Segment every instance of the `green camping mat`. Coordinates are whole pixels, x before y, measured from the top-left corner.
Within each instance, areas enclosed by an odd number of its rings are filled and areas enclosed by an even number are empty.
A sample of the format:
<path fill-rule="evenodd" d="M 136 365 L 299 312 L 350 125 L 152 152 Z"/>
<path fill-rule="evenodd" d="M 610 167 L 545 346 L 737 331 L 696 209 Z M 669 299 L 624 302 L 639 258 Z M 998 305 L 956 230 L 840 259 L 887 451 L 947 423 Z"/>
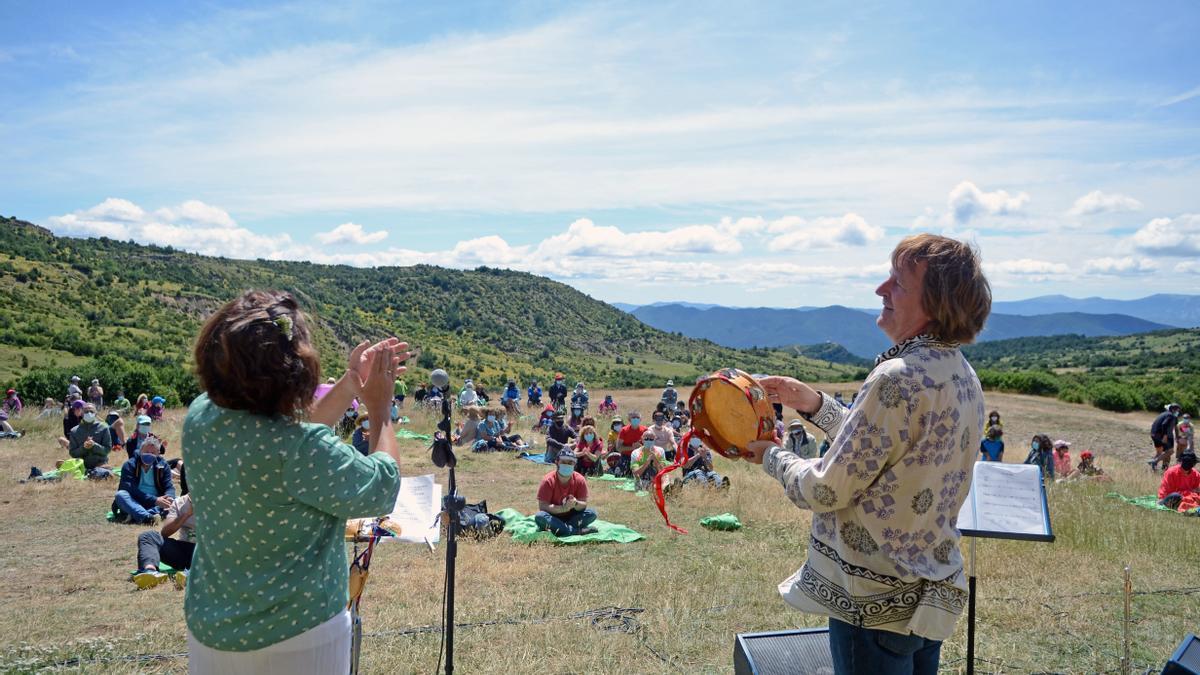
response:
<path fill-rule="evenodd" d="M 597 529 L 596 533 L 585 535 L 573 535 L 565 537 L 557 537 L 548 531 L 538 529 L 533 515 L 527 516 L 514 509 L 503 509 L 495 514 L 505 522 L 505 531 L 511 532 L 513 540 L 524 543 L 529 543 L 537 541 L 546 541 L 564 545 L 568 545 L 592 542 L 605 542 L 628 543 L 644 539 L 643 535 L 628 527 L 601 520 L 594 521 L 590 526 Z"/>
<path fill-rule="evenodd" d="M 601 481 L 611 483 L 611 487 L 629 492 L 633 492 L 637 496 L 642 497 L 650 494 L 648 491 L 638 490 L 634 479 L 630 477 L 620 477 L 609 474 L 604 474 L 600 476 L 590 478 L 589 480 Z"/>
<path fill-rule="evenodd" d="M 428 441 L 432 440 L 432 436 L 428 434 L 422 434 L 411 431 L 407 429 L 401 428 L 396 431 L 396 439 L 407 439 L 423 441 Z"/>
<path fill-rule="evenodd" d="M 701 519 L 700 525 L 708 529 L 730 531 L 742 529 L 743 525 L 734 514 L 728 513 L 723 514 L 709 516 Z"/>
<path fill-rule="evenodd" d="M 1106 494 L 1106 496 L 1119 499 L 1123 501 L 1146 509 L 1160 511 L 1176 512 L 1176 510 L 1158 504 L 1158 498 L 1154 495 L 1148 495 L 1137 497 L 1127 497 L 1115 492 Z"/>

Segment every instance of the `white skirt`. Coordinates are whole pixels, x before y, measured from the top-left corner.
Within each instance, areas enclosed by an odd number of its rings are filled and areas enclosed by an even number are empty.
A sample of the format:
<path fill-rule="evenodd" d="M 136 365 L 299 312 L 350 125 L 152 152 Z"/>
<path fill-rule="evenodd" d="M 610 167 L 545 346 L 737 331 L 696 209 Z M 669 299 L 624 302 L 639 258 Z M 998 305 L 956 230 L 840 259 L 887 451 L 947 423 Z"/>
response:
<path fill-rule="evenodd" d="M 351 616 L 347 609 L 327 621 L 294 637 L 261 649 L 243 652 L 216 650 L 201 644 L 188 630 L 189 672 L 193 675 L 223 674 L 236 675 L 323 675 L 349 673 L 351 654 Z"/>

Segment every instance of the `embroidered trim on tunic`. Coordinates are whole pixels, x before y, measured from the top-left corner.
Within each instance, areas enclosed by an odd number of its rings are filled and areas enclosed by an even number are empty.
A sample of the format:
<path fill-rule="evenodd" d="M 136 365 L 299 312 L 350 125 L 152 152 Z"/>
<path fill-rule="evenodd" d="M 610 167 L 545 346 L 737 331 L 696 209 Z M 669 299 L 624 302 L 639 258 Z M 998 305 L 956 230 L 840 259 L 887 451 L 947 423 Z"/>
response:
<path fill-rule="evenodd" d="M 879 365 L 885 361 L 902 356 L 919 347 L 938 347 L 948 349 L 954 349 L 959 347 L 958 343 L 944 341 L 928 334 L 922 334 L 896 344 L 877 356 L 875 360 L 875 365 Z"/>

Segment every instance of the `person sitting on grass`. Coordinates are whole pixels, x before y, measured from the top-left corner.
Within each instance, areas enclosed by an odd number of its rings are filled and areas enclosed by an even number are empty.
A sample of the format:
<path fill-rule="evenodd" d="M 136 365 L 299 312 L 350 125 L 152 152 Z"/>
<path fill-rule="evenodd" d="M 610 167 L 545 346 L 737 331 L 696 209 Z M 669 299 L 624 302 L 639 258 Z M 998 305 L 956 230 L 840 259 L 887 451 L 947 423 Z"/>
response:
<path fill-rule="evenodd" d="M 1055 476 L 1052 444 L 1048 436 L 1042 434 L 1034 435 L 1031 441 L 1031 448 L 1024 462 L 1026 464 L 1033 464 L 1039 466 L 1042 471 L 1043 479 L 1053 481 Z"/>
<path fill-rule="evenodd" d="M 15 389 L 8 389 L 2 406 L 3 410 L 11 417 L 17 417 L 23 412 L 23 404 Z"/>
<path fill-rule="evenodd" d="M 980 445 L 981 461 L 1002 462 L 1004 448 L 1004 444 L 1002 438 L 1002 431 L 998 425 L 988 427 L 985 436 Z"/>
<path fill-rule="evenodd" d="M 528 388 L 527 391 L 527 400 L 528 404 L 531 409 L 541 405 L 542 390 L 538 382 L 535 379 Z"/>
<path fill-rule="evenodd" d="M 127 460 L 122 467 L 120 481 L 112 506 L 112 511 L 117 522 L 144 524 L 155 524 L 166 514 L 176 495 L 170 466 L 162 456 L 162 440 L 151 433 L 143 442 L 137 455 Z"/>
<path fill-rule="evenodd" d="M 1198 457 L 1193 453 L 1185 453 L 1179 456 L 1179 463 L 1164 472 L 1158 492 L 1159 504 L 1172 509 L 1178 509 L 1182 501 L 1196 495 L 1200 495 L 1200 474 L 1194 470 Z"/>
<path fill-rule="evenodd" d="M 565 414 L 560 409 L 553 413 L 551 426 L 547 429 L 547 447 L 545 460 L 552 463 L 563 449 L 571 450 L 572 442 L 577 436 L 575 430 L 565 424 Z"/>
<path fill-rule="evenodd" d="M 369 454 L 370 426 L 370 419 L 368 413 L 364 413 L 358 416 L 356 428 L 352 435 L 351 444 L 358 451 L 365 456 Z"/>
<path fill-rule="evenodd" d="M 641 424 L 641 416 L 639 412 L 633 410 L 630 414 L 629 423 L 622 428 L 618 435 L 618 441 L 616 450 L 620 455 L 616 469 L 614 473 L 618 475 L 629 475 L 630 461 L 633 450 L 641 445 L 643 434 L 647 431 L 647 427 Z"/>
<path fill-rule="evenodd" d="M 473 449 L 477 452 L 507 450 L 503 439 L 504 425 L 499 419 L 499 412 L 493 409 L 487 409 L 485 413 L 485 418 L 479 422 L 476 428 L 476 438 Z"/>
<path fill-rule="evenodd" d="M 1070 443 L 1062 438 L 1053 442 L 1053 451 L 1054 473 L 1063 478 L 1067 477 L 1073 470 L 1069 451 Z"/>
<path fill-rule="evenodd" d="M 70 431 L 68 450 L 71 457 L 83 460 L 85 469 L 89 476 L 99 478 L 108 476 L 108 456 L 111 449 L 111 436 L 107 425 L 97 419 L 95 406 L 90 403 L 84 403 L 81 408 L 82 412 L 81 422 Z"/>
<path fill-rule="evenodd" d="M 131 410 L 132 405 L 128 399 L 127 399 L 123 390 L 118 390 L 117 396 L 111 406 L 123 414 Z"/>
<path fill-rule="evenodd" d="M 784 439 L 784 449 L 804 459 L 810 459 L 819 457 L 818 446 L 814 438 L 808 431 L 800 419 L 793 419 L 788 425 Z"/>
<path fill-rule="evenodd" d="M 59 445 L 65 450 L 69 450 L 71 433 L 82 421 L 84 402 L 80 400 L 72 402 L 64 407 L 62 420 L 63 434 L 58 440 Z"/>
<path fill-rule="evenodd" d="M 161 396 L 156 396 L 151 399 L 151 404 L 146 414 L 150 416 L 152 420 L 156 421 L 161 419 L 164 413 L 165 398 Z"/>
<path fill-rule="evenodd" d="M 537 495 L 539 511 L 534 518 L 539 530 L 547 530 L 558 537 L 593 534 L 598 530 L 590 526 L 597 518 L 596 511 L 587 507 L 588 493 L 587 481 L 583 474 L 575 471 L 576 455 L 572 449 L 566 447 L 557 455 L 555 470 L 547 474 L 539 484 Z"/>
<path fill-rule="evenodd" d="M 127 457 L 131 459 L 137 456 L 143 443 L 151 434 L 152 422 L 151 416 L 143 414 L 137 417 L 136 422 L 137 425 L 134 433 L 129 436 L 124 444 Z M 166 443 L 160 439 L 162 449 L 160 454 L 165 454 L 167 451 Z"/>
<path fill-rule="evenodd" d="M 114 409 L 110 409 L 106 415 L 105 422 L 109 427 L 111 440 L 112 442 L 111 447 L 115 449 L 124 446 L 126 438 L 124 423 L 118 410 Z"/>
<path fill-rule="evenodd" d="M 665 387 L 660 396 L 660 402 L 669 408 L 673 409 L 676 405 L 678 401 L 678 392 L 674 387 L 673 380 L 668 380 Z"/>
<path fill-rule="evenodd" d="M 987 422 L 985 423 L 984 436 L 987 437 L 989 431 L 994 428 L 998 430 L 1001 436 L 1003 427 L 999 412 L 994 410 L 989 413 Z"/>
<path fill-rule="evenodd" d="M 174 580 L 176 589 L 183 590 L 186 585 L 187 572 L 190 568 L 195 548 L 195 520 L 186 480 L 186 472 L 182 460 L 177 460 L 180 496 L 170 504 L 160 530 L 147 530 L 138 535 L 137 573 L 132 577 L 138 588 L 144 590 L 165 582 L 168 576 L 157 569 L 160 562 L 176 570 Z M 178 532 L 178 538 L 172 538 Z"/>
<path fill-rule="evenodd" d="M 676 445 L 679 439 L 674 429 L 667 421 L 665 413 L 656 411 L 653 415 L 653 424 L 649 430 L 654 436 L 656 446 L 664 450 L 667 461 L 673 461 L 675 453 Z"/>
<path fill-rule="evenodd" d="M 611 394 L 607 394 L 599 407 L 599 413 L 602 415 L 614 415 L 618 412 L 618 407 Z"/>
<path fill-rule="evenodd" d="M 93 379 L 91 382 L 87 392 L 87 400 L 95 405 L 98 409 L 104 407 L 104 390 L 98 379 Z"/>
<path fill-rule="evenodd" d="M 151 405 L 148 395 L 144 393 L 138 395 L 133 407 L 134 415 L 138 415 L 147 414 Z"/>
<path fill-rule="evenodd" d="M 647 490 L 651 487 L 654 476 L 665 467 L 667 463 L 664 450 L 655 444 L 655 434 L 648 429 L 643 435 L 640 447 L 632 451 L 630 458 L 630 470 L 638 490 Z"/>
<path fill-rule="evenodd" d="M 43 403 L 43 407 L 36 419 L 51 418 L 54 416 L 62 414 L 64 406 L 60 404 L 53 398 L 46 398 Z"/>
<path fill-rule="evenodd" d="M 458 397 L 458 408 L 464 408 L 474 406 L 479 404 L 479 397 L 476 391 L 475 386 L 471 380 L 466 380 L 462 389 Z"/>
<path fill-rule="evenodd" d="M 603 470 L 604 463 L 603 458 L 605 454 L 603 442 L 597 436 L 594 426 L 586 425 L 580 429 L 579 438 L 574 449 L 577 460 L 578 470 L 588 476 L 599 475 Z"/>
<path fill-rule="evenodd" d="M 1080 460 L 1075 470 L 1068 475 L 1068 479 L 1092 479 L 1103 482 L 1111 482 L 1112 478 L 1104 473 L 1103 469 L 1095 465 L 1094 454 L 1089 450 L 1085 450 L 1080 455 Z"/>
<path fill-rule="evenodd" d="M 684 485 L 692 483 L 723 488 L 728 488 L 730 484 L 729 478 L 721 476 L 713 470 L 712 455 L 708 447 L 703 444 L 700 438 L 692 433 L 687 433 L 680 443 L 679 450 L 686 458 L 682 463 L 683 481 Z"/>

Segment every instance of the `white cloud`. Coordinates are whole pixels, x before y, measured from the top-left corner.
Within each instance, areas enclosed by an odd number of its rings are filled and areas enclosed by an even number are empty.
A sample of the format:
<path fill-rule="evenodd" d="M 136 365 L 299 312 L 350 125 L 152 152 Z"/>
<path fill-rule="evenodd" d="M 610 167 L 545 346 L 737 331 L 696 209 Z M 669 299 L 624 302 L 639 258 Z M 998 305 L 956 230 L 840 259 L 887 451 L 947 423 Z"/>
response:
<path fill-rule="evenodd" d="M 110 198 L 93 207 L 48 219 L 49 229 L 61 235 L 74 236 L 107 236 L 111 238 L 172 247 L 207 255 L 242 258 L 273 257 L 292 242 L 287 235 L 272 236 L 260 235 L 240 226 L 222 209 L 191 199 L 175 207 L 161 208 L 151 214 L 129 200 Z"/>
<path fill-rule="evenodd" d="M 1030 200 L 1029 194 L 1022 192 L 1012 195 L 1004 190 L 989 192 L 983 191 L 970 181 L 962 181 L 948 194 L 947 207 L 955 222 L 965 225 L 978 215 L 1008 215 L 1017 213 L 1023 210 Z"/>
<path fill-rule="evenodd" d="M 319 233 L 314 236 L 321 243 L 326 245 L 345 244 L 354 244 L 359 245 L 376 243 L 388 237 L 388 232 L 383 230 L 367 233 L 362 225 L 350 222 L 339 225 L 329 232 Z"/>
<path fill-rule="evenodd" d="M 571 223 L 566 232 L 546 238 L 537 248 L 536 256 L 551 258 L 574 257 L 629 257 L 666 254 L 735 254 L 741 252 L 742 246 L 734 234 L 710 225 L 691 225 L 665 231 L 627 233 L 614 226 L 597 226 L 590 219 L 582 218 Z"/>
<path fill-rule="evenodd" d="M 855 213 L 848 213 L 840 217 L 825 217 L 807 221 L 800 219 L 788 220 L 785 225 L 785 233 L 778 236 L 771 243 L 771 249 L 775 251 L 804 251 L 812 249 L 824 249 L 848 247 L 861 247 L 881 240 L 885 234 L 883 228 L 869 224 L 864 218 Z M 783 223 L 785 219 L 782 219 L 775 224 Z"/>
<path fill-rule="evenodd" d="M 984 264 L 985 271 L 989 273 L 1000 273 L 1014 275 L 1041 277 L 1051 275 L 1065 275 L 1071 271 L 1071 267 L 1067 264 L 1027 258 L 1016 259 Z"/>
<path fill-rule="evenodd" d="M 1131 238 L 1134 247 L 1141 252 L 1153 255 L 1181 257 L 1200 255 L 1200 214 L 1184 214 L 1174 218 L 1160 217 L 1150 221 L 1136 232 Z"/>
<path fill-rule="evenodd" d="M 1140 257 L 1126 256 L 1121 258 L 1109 257 L 1097 258 L 1086 260 L 1083 267 L 1083 271 L 1088 274 L 1125 276 L 1126 275 L 1141 275 L 1156 272 L 1159 268 L 1158 264 L 1148 258 Z"/>
<path fill-rule="evenodd" d="M 1073 216 L 1084 216 L 1098 214 L 1140 210 L 1143 206 L 1141 202 L 1129 196 L 1115 193 L 1110 194 L 1095 190 L 1077 199 L 1067 214 Z"/>

